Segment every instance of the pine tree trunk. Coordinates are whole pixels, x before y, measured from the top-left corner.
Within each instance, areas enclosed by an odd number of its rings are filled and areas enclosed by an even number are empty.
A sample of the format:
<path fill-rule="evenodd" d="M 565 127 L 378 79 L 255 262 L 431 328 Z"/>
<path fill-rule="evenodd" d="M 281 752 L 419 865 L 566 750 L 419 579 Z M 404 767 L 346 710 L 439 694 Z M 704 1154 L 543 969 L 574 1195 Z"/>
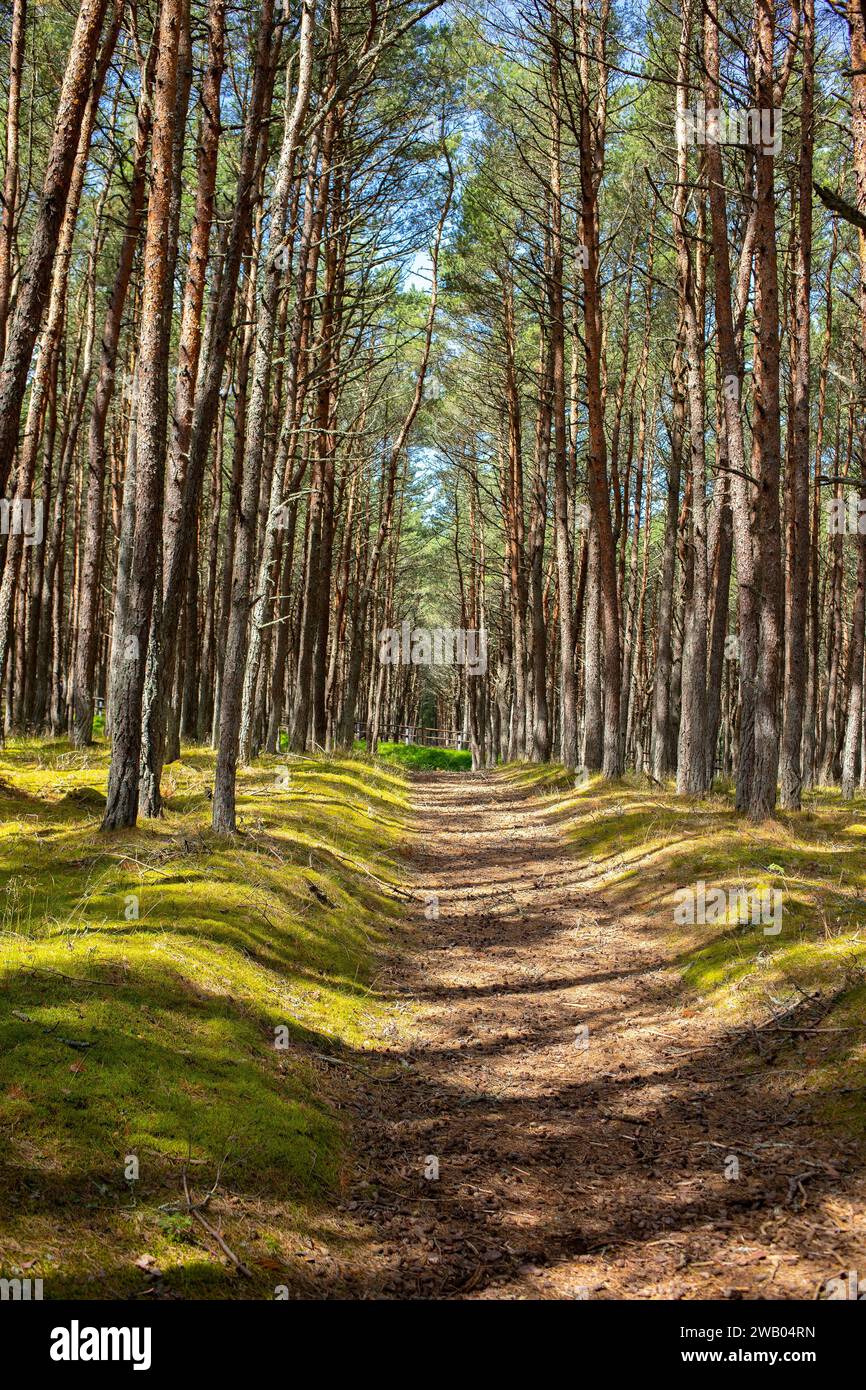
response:
<path fill-rule="evenodd" d="M 20 414 L 33 352 L 50 289 L 52 272 L 79 142 L 82 123 L 91 90 L 91 80 L 108 0 L 82 0 L 66 67 L 56 115 L 46 171 L 26 262 L 22 268 L 14 312 L 9 329 L 0 374 L 0 496 L 5 490 L 18 440 Z"/>
<path fill-rule="evenodd" d="M 792 385 L 786 459 L 785 494 L 786 545 L 785 568 L 785 673 L 782 739 L 780 753 L 780 800 L 784 809 L 800 810 L 803 779 L 802 742 L 807 669 L 806 641 L 810 551 L 809 523 L 811 282 L 814 55 L 814 0 L 804 0 L 802 31 L 803 58 L 796 255 L 795 260 L 794 323 L 790 343 Z"/>
<path fill-rule="evenodd" d="M 119 638 L 121 646 L 112 701 L 112 747 L 104 830 L 134 826 L 138 815 L 142 706 L 161 527 L 167 412 L 167 363 L 165 355 L 166 302 L 171 290 L 166 278 L 174 170 L 174 113 L 183 0 L 162 0 L 160 23 L 160 44 L 155 80 L 150 194 L 143 262 L 143 287 L 137 379 L 137 445 L 128 604 Z"/>

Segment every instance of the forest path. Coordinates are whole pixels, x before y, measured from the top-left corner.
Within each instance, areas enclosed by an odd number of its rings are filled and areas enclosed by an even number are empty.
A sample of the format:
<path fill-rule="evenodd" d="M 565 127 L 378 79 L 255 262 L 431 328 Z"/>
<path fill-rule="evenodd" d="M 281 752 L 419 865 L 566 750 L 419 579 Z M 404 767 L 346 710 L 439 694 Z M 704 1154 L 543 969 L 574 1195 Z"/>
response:
<path fill-rule="evenodd" d="M 789 1095 L 784 1078 L 770 1064 L 756 1075 L 749 1029 L 739 1033 L 708 1009 L 692 1009 L 658 923 L 623 921 L 580 881 L 583 869 L 537 796 L 502 777 L 444 773 L 415 779 L 413 950 L 390 966 L 388 984 L 409 1021 L 386 1053 L 391 1080 L 353 1077 L 350 1107 L 356 1113 L 354 1182 L 348 1207 L 365 1232 L 342 1272 L 353 1296 L 667 1298 L 812 1297 L 828 1278 L 863 1261 L 862 1196 L 848 1147 L 826 1135 Z M 739 1156 L 740 1177 L 725 1179 L 727 1155 Z M 439 1159 L 438 1181 L 423 1176 L 428 1154 Z M 439 918 L 425 918 L 425 896 L 437 898 Z M 588 1048 L 577 1045 L 581 1026 L 589 1027 Z"/>

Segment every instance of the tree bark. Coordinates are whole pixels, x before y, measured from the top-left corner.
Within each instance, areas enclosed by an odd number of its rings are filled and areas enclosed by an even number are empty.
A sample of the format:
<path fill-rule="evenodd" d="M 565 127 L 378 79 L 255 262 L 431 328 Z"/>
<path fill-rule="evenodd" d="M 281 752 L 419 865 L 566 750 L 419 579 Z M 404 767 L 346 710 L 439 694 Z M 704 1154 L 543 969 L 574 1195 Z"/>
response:
<path fill-rule="evenodd" d="M 64 75 L 42 191 L 27 259 L 22 269 L 15 308 L 0 369 L 0 495 L 5 490 L 17 444 L 21 411 L 32 355 L 50 289 L 54 260 L 78 147 L 82 122 L 91 90 L 91 78 L 108 0 L 82 0 Z"/>
<path fill-rule="evenodd" d="M 112 749 L 103 830 L 135 826 L 138 811 L 143 691 L 161 529 L 167 413 L 167 363 L 164 350 L 166 301 L 172 290 L 166 279 L 174 168 L 174 114 L 183 0 L 163 0 L 160 17 L 160 44 L 155 77 L 151 183 L 143 261 L 143 286 L 137 385 L 138 400 L 135 493 L 128 605 L 121 634 L 122 654 L 116 668 L 118 684 L 112 694 Z"/>
<path fill-rule="evenodd" d="M 815 25 L 814 0 L 803 0 L 802 40 L 803 60 L 798 187 L 798 215 L 794 278 L 794 322 L 790 340 L 791 401 L 786 458 L 785 497 L 786 545 L 785 568 L 785 673 L 782 739 L 780 753 L 780 798 L 783 809 L 800 810 L 803 779 L 802 741 L 807 669 L 806 642 L 810 552 L 809 520 L 811 313 L 812 206 L 814 71 Z"/>

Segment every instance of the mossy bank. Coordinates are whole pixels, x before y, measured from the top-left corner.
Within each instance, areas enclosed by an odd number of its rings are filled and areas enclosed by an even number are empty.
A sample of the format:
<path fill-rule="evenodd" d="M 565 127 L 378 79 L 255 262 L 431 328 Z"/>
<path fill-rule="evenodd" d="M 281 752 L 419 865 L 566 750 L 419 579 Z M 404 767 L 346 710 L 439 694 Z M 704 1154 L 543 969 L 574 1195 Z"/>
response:
<path fill-rule="evenodd" d="M 12 743 L 0 756 L 0 1114 L 4 1133 L 0 1190 L 0 1275 L 42 1278 L 46 1297 L 271 1296 L 280 1283 L 315 1285 L 317 1270 L 344 1233 L 335 1214 L 346 1161 L 346 1129 L 339 1108 L 339 1079 L 356 1054 L 369 1054 L 394 1023 L 376 985 L 380 955 L 400 923 L 398 848 L 407 805 L 401 771 L 364 758 L 264 758 L 239 779 L 240 836 L 230 842 L 213 836 L 209 828 L 214 756 L 208 749 L 190 749 L 165 774 L 166 816 L 128 833 L 99 832 L 109 758 L 104 744 L 80 753 L 58 742 Z M 213 1193 L 200 1213 L 248 1273 L 243 1273 L 189 1208 Z"/>
<path fill-rule="evenodd" d="M 846 1136 L 866 1140 L 866 797 L 843 802 L 837 789 L 817 789 L 805 794 L 803 809 L 755 825 L 734 811 L 732 787 L 718 784 L 714 794 L 700 801 L 683 801 L 670 784 L 658 787 L 635 775 L 612 783 L 555 768 L 514 765 L 504 775 L 537 789 L 544 812 L 564 831 L 566 842 L 580 865 L 575 885 L 599 896 L 617 913 L 637 918 L 681 971 L 683 1008 L 705 1010 L 730 1023 L 731 1044 L 743 1050 L 744 1064 L 769 1062 L 778 1082 Z M 740 894 L 778 895 L 780 918 L 764 923 L 735 910 L 688 926 L 677 923 L 677 896 L 700 887 L 721 889 L 730 903 Z"/>

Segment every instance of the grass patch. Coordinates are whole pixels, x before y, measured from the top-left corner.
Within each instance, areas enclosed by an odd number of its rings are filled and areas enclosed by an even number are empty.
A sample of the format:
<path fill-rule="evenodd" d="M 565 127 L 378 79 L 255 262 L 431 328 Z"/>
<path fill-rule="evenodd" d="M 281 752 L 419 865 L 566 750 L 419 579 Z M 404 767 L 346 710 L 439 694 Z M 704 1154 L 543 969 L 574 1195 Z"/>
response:
<path fill-rule="evenodd" d="M 214 754 L 191 748 L 165 772 L 166 817 L 132 831 L 103 835 L 98 829 L 105 798 L 108 748 L 75 751 L 62 741 L 11 743 L 0 757 L 0 1113 L 6 1134 L 0 1190 L 0 1275 L 43 1277 L 46 1297 L 128 1297 L 153 1284 L 184 1297 L 271 1296 L 311 1243 L 341 1239 L 325 1209 L 340 1189 L 345 1160 L 343 1127 L 332 1098 L 337 1081 L 317 1056 L 374 1050 L 391 1014 L 374 989 L 376 953 L 399 922 L 395 857 L 404 821 L 405 783 L 399 771 L 356 758 L 266 757 L 238 777 L 239 840 L 219 839 L 209 830 Z M 210 1218 L 255 1277 L 242 1281 L 198 1225 L 181 1212 L 183 1168 L 198 1199 L 217 1181 Z"/>
<path fill-rule="evenodd" d="M 399 743 L 379 743 L 376 757 L 387 763 L 396 764 L 409 770 L 429 770 L 470 771 L 472 764 L 471 751 L 413 745 L 406 745 Z M 358 748 L 363 748 L 364 744 L 359 744 Z"/>
<path fill-rule="evenodd" d="M 732 787 L 721 784 L 704 800 L 684 801 L 670 784 L 650 787 L 636 775 L 611 784 L 598 777 L 577 778 L 560 767 L 511 765 L 503 775 L 537 791 L 552 820 L 560 823 L 579 863 L 575 888 L 596 891 L 609 909 L 641 920 L 679 965 L 687 995 L 696 1003 L 722 1012 L 734 1028 L 786 1020 L 803 1031 L 780 1035 L 779 1065 L 802 1069 L 800 1084 L 822 1111 L 862 1138 L 866 1132 L 866 797 L 844 802 L 836 788 L 808 792 L 800 813 L 781 813 L 758 826 L 734 812 Z M 775 936 L 731 913 L 711 925 L 677 926 L 674 917 L 677 891 L 701 883 L 731 891 L 778 890 L 782 896 L 781 930 Z"/>

